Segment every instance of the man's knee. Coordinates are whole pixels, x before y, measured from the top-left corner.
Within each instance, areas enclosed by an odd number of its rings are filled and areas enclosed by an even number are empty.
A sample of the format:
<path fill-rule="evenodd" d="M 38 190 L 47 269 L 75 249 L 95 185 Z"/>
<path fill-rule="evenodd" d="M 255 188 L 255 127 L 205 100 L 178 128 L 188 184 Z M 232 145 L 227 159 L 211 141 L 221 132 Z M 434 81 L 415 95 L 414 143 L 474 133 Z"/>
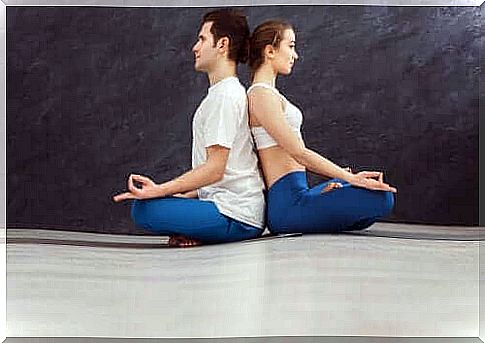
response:
<path fill-rule="evenodd" d="M 150 226 L 147 222 L 146 205 L 146 201 L 140 200 L 134 200 L 132 204 L 131 211 L 131 217 L 134 223 L 137 227 L 144 228 L 148 229 Z"/>

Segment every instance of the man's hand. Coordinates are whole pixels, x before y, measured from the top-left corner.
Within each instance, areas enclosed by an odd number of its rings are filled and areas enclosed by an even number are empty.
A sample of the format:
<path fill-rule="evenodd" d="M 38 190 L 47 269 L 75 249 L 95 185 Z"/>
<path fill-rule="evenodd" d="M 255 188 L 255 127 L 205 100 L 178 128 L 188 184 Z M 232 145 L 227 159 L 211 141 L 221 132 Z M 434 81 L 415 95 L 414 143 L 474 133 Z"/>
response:
<path fill-rule="evenodd" d="M 141 175 L 131 174 L 128 179 L 128 183 L 127 184 L 129 192 L 122 193 L 113 197 L 114 202 L 119 202 L 124 200 L 133 199 L 147 199 L 160 197 L 164 196 L 162 188 L 151 180 L 150 178 Z M 135 187 L 134 182 L 138 182 L 141 186 L 141 188 Z"/>
<path fill-rule="evenodd" d="M 148 177 L 133 174 L 128 177 L 128 192 L 119 194 L 113 197 L 114 202 L 131 199 L 146 199 L 164 197 L 172 195 L 178 197 L 197 198 L 197 189 L 218 182 L 223 178 L 230 149 L 219 145 L 214 145 L 206 148 L 207 156 L 207 161 L 193 169 L 170 181 L 160 184 L 156 184 Z M 134 186 L 134 182 L 141 184 L 140 188 Z"/>
<path fill-rule="evenodd" d="M 173 197 L 186 198 L 198 198 L 198 194 L 197 190 L 195 190 L 191 191 L 182 193 L 177 193 L 172 195 Z"/>

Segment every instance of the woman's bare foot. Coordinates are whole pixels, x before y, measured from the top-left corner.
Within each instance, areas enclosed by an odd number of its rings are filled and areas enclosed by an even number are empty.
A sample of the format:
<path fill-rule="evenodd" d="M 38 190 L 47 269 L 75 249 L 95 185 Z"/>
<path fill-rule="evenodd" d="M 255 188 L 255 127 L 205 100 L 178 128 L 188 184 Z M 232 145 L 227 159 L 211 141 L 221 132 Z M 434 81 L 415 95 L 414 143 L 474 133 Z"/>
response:
<path fill-rule="evenodd" d="M 188 238 L 183 236 L 172 236 L 169 238 L 168 245 L 171 247 L 189 247 L 198 246 L 202 244 L 202 242 L 197 240 Z"/>
<path fill-rule="evenodd" d="M 321 194 L 325 193 L 337 188 L 342 188 L 342 184 L 338 182 L 331 182 L 327 184 L 325 188 L 322 189 Z"/>
<path fill-rule="evenodd" d="M 329 182 L 326 186 L 326 187 L 321 190 L 321 194 L 325 193 L 337 188 L 341 188 L 343 187 L 341 183 L 339 182 Z M 353 173 L 352 169 L 349 167 L 342 168 L 350 173 Z"/>

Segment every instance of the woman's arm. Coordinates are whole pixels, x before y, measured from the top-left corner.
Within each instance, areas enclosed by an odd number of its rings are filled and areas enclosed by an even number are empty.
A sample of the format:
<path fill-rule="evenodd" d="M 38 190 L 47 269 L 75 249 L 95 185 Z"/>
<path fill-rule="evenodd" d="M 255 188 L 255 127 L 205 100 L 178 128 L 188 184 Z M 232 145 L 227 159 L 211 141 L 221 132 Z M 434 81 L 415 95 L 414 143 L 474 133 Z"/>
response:
<path fill-rule="evenodd" d="M 379 172 L 369 172 L 353 174 L 337 165 L 313 151 L 307 148 L 304 143 L 293 131 L 287 121 L 282 108 L 280 99 L 273 91 L 259 87 L 254 89 L 248 94 L 249 110 L 251 114 L 277 143 L 282 148 L 293 158 L 299 163 L 311 171 L 324 176 L 341 179 L 355 185 L 367 188 L 393 191 L 394 189 L 383 183 L 369 178 L 381 176 Z"/>
<path fill-rule="evenodd" d="M 296 135 L 288 123 L 282 109 L 280 98 L 273 91 L 263 88 L 255 88 L 248 94 L 249 108 L 250 114 L 254 116 L 260 124 L 277 143 L 281 147 L 293 158 L 299 163 L 303 165 L 309 170 L 318 174 L 334 178 L 339 178 L 347 181 L 351 178 L 352 174 L 311 150 L 306 147 L 302 139 Z"/>

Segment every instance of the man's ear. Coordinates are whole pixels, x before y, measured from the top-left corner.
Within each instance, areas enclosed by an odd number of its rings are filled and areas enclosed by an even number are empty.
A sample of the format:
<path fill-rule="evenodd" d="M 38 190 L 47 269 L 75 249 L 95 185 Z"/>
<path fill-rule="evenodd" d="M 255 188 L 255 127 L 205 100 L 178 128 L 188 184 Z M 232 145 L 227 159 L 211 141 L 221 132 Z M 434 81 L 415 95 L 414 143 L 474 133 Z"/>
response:
<path fill-rule="evenodd" d="M 219 49 L 223 49 L 225 53 L 225 51 L 229 51 L 229 47 L 230 41 L 228 37 L 223 37 L 219 39 L 217 43 L 217 48 Z"/>

